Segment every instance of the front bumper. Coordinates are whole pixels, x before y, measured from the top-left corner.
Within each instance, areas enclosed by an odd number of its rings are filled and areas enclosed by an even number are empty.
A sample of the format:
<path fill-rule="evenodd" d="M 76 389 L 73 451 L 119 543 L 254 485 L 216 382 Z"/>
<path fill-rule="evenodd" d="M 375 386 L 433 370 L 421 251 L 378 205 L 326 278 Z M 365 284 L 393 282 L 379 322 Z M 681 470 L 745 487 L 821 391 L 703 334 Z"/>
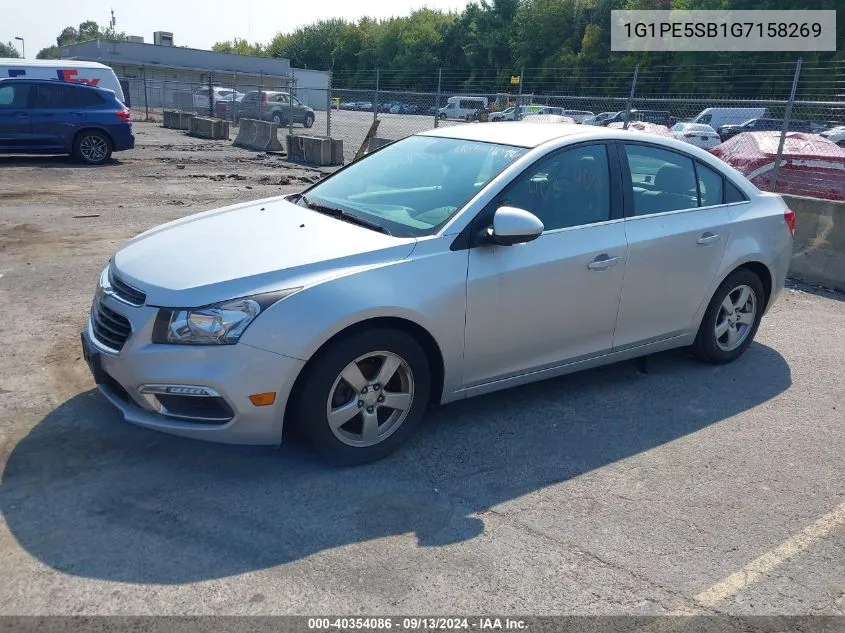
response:
<path fill-rule="evenodd" d="M 87 331 L 83 333 L 83 346 L 88 346 L 87 357 L 99 389 L 107 399 L 119 409 L 126 421 L 149 428 L 186 437 L 224 443 L 273 445 L 280 443 L 286 403 L 295 380 L 304 365 L 303 361 L 263 350 L 244 344 L 213 346 L 164 345 L 149 343 L 156 308 L 130 307 L 108 295 L 100 299 L 109 309 L 126 317 L 132 325 L 132 332 L 120 352 L 116 354 L 97 341 L 89 318 Z M 162 385 L 204 386 L 217 392 L 231 411 L 232 417 L 227 421 L 193 420 L 162 414 L 155 407 L 155 401 L 139 392 L 141 385 Z M 254 406 L 249 398 L 251 394 L 276 392 L 275 402 L 268 406 Z"/>

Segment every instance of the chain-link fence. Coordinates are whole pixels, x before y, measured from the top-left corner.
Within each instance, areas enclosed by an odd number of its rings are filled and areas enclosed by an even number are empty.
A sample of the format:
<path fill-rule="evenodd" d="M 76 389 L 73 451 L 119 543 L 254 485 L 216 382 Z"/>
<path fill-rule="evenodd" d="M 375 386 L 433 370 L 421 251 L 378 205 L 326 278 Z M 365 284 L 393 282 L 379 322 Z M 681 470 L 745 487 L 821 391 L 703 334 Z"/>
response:
<path fill-rule="evenodd" d="M 625 70 L 582 72 L 553 68 L 522 68 L 515 72 L 434 70 L 428 73 L 379 70 L 331 75 L 328 88 L 298 88 L 294 79 L 264 77 L 248 83 L 234 79 L 227 83 L 215 83 L 210 70 L 206 84 L 137 79 L 123 82 L 135 118 L 154 119 L 168 108 L 221 117 L 237 125 L 239 118 L 271 119 L 291 134 L 325 136 L 343 140 L 346 161 L 351 160 L 368 134 L 385 140 L 397 140 L 428 129 L 474 121 L 528 121 L 538 114 L 557 114 L 582 124 L 627 128 L 669 136 L 707 149 L 747 175 L 760 189 L 845 201 L 845 131 L 836 128 L 845 125 L 845 61 L 804 64 L 798 60 L 788 63 L 759 64 L 751 69 L 736 65 L 638 67 Z"/>

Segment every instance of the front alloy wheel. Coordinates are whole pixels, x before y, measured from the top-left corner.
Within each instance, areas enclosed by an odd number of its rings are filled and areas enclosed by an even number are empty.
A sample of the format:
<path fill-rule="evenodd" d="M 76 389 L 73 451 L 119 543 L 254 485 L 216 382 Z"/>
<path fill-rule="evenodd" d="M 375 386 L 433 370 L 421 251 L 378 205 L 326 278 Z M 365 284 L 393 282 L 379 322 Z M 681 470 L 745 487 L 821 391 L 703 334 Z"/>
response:
<path fill-rule="evenodd" d="M 336 379 L 332 387 L 327 404 L 327 417 L 331 430 L 340 441 L 348 445 L 364 447 L 378 444 L 398 429 L 407 417 L 414 399 L 414 382 L 413 375 L 406 361 L 393 352 L 379 351 L 361 356 L 348 364 Z"/>
<path fill-rule="evenodd" d="M 390 328 L 372 328 L 351 333 L 332 342 L 313 358 L 300 380 L 293 411 L 297 426 L 312 448 L 329 462 L 339 465 L 356 465 L 380 459 L 399 447 L 421 423 L 430 394 L 430 365 L 426 353 L 414 337 L 403 330 Z"/>

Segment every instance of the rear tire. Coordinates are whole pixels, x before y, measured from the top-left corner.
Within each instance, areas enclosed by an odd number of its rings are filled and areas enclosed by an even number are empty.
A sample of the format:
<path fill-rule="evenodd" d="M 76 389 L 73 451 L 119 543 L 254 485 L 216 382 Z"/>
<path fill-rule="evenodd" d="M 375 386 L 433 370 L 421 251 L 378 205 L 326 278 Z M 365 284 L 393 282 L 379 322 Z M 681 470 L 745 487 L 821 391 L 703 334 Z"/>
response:
<path fill-rule="evenodd" d="M 106 162 L 110 159 L 113 148 L 110 140 L 104 133 L 94 130 L 86 130 L 79 134 L 74 143 L 73 151 L 73 155 L 76 160 L 88 165 L 100 165 Z"/>
<path fill-rule="evenodd" d="M 295 422 L 310 447 L 324 459 L 335 465 L 348 466 L 362 464 L 383 458 L 404 443 L 422 421 L 430 393 L 430 367 L 425 352 L 414 338 L 400 329 L 374 328 L 355 333 L 339 340 L 318 355 L 309 369 L 295 403 Z"/>
<path fill-rule="evenodd" d="M 272 115 L 272 119 L 274 123 L 278 127 L 282 127 L 283 125 L 281 114 L 277 112 Z"/>
<path fill-rule="evenodd" d="M 765 293 L 762 282 L 755 273 L 747 269 L 740 269 L 728 276 L 717 289 L 707 308 L 691 351 L 699 360 L 713 364 L 723 364 L 731 362 L 740 357 L 751 344 L 759 326 L 765 306 Z"/>

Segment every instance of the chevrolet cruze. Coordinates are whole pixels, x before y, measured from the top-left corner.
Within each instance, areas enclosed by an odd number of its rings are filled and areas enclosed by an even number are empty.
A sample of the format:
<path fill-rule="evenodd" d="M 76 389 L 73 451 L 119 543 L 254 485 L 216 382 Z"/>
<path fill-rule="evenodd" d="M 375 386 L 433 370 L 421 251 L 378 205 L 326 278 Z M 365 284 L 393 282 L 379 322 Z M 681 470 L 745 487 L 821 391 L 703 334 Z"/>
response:
<path fill-rule="evenodd" d="M 782 289 L 790 258 L 796 218 L 779 196 L 760 191 L 736 171 L 704 151 L 677 140 L 621 130 L 562 124 L 499 123 L 456 126 L 411 136 L 360 159 L 303 192 L 200 213 L 148 230 L 121 247 L 103 269 L 82 343 L 99 389 L 131 423 L 184 436 L 231 443 L 279 444 L 284 424 L 296 425 L 314 449 L 333 463 L 354 464 L 382 457 L 403 443 L 422 422 L 427 402 L 447 402 L 672 348 L 687 347 L 701 360 L 713 363 L 733 362 L 750 346 L 762 317 Z"/>

